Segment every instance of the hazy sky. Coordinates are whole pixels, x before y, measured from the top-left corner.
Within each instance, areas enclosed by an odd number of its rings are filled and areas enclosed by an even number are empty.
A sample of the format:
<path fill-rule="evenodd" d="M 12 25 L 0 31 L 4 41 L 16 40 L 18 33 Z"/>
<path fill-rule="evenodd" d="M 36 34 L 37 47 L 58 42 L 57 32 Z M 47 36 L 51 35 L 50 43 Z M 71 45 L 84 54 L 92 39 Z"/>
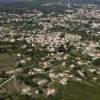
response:
<path fill-rule="evenodd" d="M 32 1 L 32 0 L 0 0 L 0 2 L 30 1 L 29 2 Z M 33 1 L 35 1 L 33 0 Z"/>
<path fill-rule="evenodd" d="M 0 2 L 16 2 L 16 1 L 19 2 L 19 1 L 27 1 L 30 2 L 30 1 L 34 1 L 34 0 L 0 0 Z M 83 0 L 83 1 L 100 1 L 100 0 Z M 71 1 L 71 0 L 68 0 L 68 1 Z M 75 1 L 75 0 L 72 0 L 72 1 Z M 79 0 L 79 1 L 82 1 L 82 0 Z M 52 2 L 53 0 L 51 0 Z M 66 2 L 67 0 L 65 0 Z M 47 0 L 44 0 L 47 1 Z M 36 0 L 35 0 L 36 1 Z M 49 0 L 50 1 L 50 0 Z"/>

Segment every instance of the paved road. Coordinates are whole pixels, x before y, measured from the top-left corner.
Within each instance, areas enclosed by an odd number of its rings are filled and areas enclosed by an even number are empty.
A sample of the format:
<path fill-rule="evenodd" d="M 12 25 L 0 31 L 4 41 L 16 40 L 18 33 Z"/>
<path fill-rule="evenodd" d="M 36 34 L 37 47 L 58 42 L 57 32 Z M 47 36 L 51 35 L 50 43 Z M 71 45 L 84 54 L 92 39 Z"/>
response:
<path fill-rule="evenodd" d="M 0 87 L 4 86 L 6 84 L 11 81 L 11 80 L 15 78 L 15 75 L 13 75 L 13 76 L 1 84 L 0 83 Z"/>

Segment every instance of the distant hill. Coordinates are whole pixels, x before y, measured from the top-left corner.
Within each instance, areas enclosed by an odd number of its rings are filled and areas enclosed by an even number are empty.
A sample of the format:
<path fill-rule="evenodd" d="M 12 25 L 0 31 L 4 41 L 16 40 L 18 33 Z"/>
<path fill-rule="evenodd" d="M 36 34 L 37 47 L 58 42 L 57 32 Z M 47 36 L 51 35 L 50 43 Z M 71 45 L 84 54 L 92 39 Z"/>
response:
<path fill-rule="evenodd" d="M 58 7 L 57 5 L 60 4 L 62 4 L 62 7 L 66 6 L 68 3 L 73 4 L 99 4 L 100 6 L 100 0 L 0 0 L 0 4 L 1 4 L 12 7 L 18 7 L 18 8 L 22 7 L 23 9 L 23 7 L 30 8 L 34 8 L 38 9 L 36 8 L 41 9 L 41 7 L 44 9 L 46 8 L 42 7 L 43 4 L 50 4 L 52 7 L 52 5 L 56 5 Z"/>
<path fill-rule="evenodd" d="M 97 3 L 95 4 L 100 3 L 100 0 L 0 0 L 0 3 L 12 3 L 25 2 L 31 2 L 29 3 L 34 2 L 41 2 L 42 3 L 47 2 L 45 3 L 50 2 L 60 2 L 73 3 L 86 3 L 90 4 L 93 3 L 91 4 L 95 3 L 93 4 Z"/>

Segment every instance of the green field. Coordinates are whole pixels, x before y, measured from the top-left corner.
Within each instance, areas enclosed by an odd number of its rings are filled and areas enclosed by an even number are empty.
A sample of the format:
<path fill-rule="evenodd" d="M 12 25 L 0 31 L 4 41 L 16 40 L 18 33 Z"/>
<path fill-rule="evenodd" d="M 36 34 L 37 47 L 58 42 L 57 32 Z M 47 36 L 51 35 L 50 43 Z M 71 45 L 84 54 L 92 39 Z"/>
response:
<path fill-rule="evenodd" d="M 100 100 L 100 86 L 98 86 L 94 87 L 83 83 L 72 81 L 71 81 L 66 85 L 68 86 L 62 86 L 59 84 L 55 84 L 55 86 L 53 86 L 58 88 L 58 91 L 56 95 L 55 96 L 51 96 L 46 98 L 42 97 L 40 97 L 36 100 Z"/>
<path fill-rule="evenodd" d="M 0 54 L 0 71 L 4 70 L 8 70 L 16 68 L 15 67 L 14 57 L 8 54 Z"/>

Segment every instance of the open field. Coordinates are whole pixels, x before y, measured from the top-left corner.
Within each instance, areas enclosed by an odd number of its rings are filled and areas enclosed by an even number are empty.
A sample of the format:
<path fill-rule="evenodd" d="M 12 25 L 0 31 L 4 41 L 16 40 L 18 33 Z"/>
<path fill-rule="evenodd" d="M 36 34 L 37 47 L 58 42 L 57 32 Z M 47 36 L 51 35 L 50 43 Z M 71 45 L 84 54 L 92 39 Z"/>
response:
<path fill-rule="evenodd" d="M 100 86 L 93 87 L 83 83 L 72 81 L 71 81 L 66 85 L 68 86 L 63 86 L 59 84 L 55 84 L 54 88 L 55 87 L 58 88 L 58 92 L 54 97 L 52 96 L 47 97 L 49 98 L 45 98 L 41 97 L 37 99 L 40 100 L 100 100 Z"/>
<path fill-rule="evenodd" d="M 13 56 L 12 56 L 8 54 L 0 54 L 0 71 L 4 70 L 8 70 L 16 68 L 15 67 L 15 65 Z"/>

